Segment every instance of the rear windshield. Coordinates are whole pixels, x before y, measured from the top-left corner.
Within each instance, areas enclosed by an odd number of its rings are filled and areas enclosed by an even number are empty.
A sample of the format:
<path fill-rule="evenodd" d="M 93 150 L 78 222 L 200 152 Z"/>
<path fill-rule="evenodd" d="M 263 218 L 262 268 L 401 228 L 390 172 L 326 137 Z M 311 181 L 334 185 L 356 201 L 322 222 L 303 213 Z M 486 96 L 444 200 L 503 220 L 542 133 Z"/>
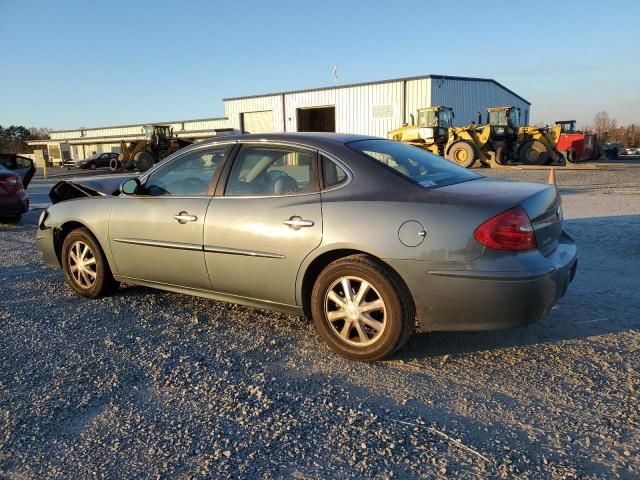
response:
<path fill-rule="evenodd" d="M 474 179 L 481 176 L 420 148 L 407 145 L 399 142 L 381 139 L 369 139 L 347 143 L 350 148 L 365 155 L 369 158 L 390 168 L 414 182 L 426 188 L 431 188 L 458 183 Z"/>

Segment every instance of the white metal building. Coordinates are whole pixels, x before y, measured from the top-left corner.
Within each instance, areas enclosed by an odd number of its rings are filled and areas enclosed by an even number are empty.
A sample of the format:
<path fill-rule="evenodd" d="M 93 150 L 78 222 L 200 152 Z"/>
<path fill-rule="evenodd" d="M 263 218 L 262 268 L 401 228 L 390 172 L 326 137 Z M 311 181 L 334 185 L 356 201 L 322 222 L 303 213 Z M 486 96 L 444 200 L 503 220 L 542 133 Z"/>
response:
<path fill-rule="evenodd" d="M 158 123 L 172 126 L 176 136 L 196 140 L 232 133 L 292 132 L 303 131 L 331 131 L 363 134 L 386 137 L 388 131 L 407 123 L 419 108 L 440 105 L 452 107 L 455 113 L 455 125 L 463 125 L 478 121 L 478 113 L 484 114 L 485 108 L 493 106 L 513 105 L 520 108 L 523 121 L 528 124 L 531 103 L 492 79 L 430 75 L 380 81 L 224 99 L 225 117 Z M 142 124 L 52 132 L 50 141 L 29 142 L 35 146 L 47 146 L 51 160 L 56 164 L 64 158 L 81 159 L 93 154 L 108 151 L 118 151 L 121 140 L 128 141 L 142 139 Z"/>

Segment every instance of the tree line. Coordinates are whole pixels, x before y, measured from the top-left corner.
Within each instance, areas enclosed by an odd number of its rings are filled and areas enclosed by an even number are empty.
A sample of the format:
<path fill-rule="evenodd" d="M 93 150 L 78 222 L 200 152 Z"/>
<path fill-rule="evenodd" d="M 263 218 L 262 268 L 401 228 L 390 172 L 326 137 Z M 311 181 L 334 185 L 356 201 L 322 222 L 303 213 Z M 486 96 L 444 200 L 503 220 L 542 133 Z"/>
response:
<path fill-rule="evenodd" d="M 600 111 L 594 117 L 593 122 L 593 126 L 588 128 L 597 134 L 601 143 L 618 143 L 627 148 L 640 146 L 640 125 L 633 124 L 627 125 L 618 125 L 618 122 L 605 111 Z"/>
<path fill-rule="evenodd" d="M 41 140 L 49 138 L 50 129 L 46 128 L 41 128 L 18 126 L 12 125 L 5 128 L 0 125 L 0 153 L 30 153 L 32 149 L 25 143 L 30 140 Z"/>

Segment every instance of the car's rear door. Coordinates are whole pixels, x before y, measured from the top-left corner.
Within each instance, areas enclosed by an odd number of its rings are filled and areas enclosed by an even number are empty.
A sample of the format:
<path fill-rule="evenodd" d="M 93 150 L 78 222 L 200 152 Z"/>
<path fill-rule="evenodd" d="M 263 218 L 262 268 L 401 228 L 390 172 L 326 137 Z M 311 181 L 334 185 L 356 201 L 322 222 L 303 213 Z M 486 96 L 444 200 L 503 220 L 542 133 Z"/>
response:
<path fill-rule="evenodd" d="M 150 174 L 143 182 L 143 190 L 139 195 L 121 195 L 110 215 L 109 224 L 110 245 L 119 275 L 128 278 L 209 291 L 211 286 L 204 259 L 203 244 L 203 225 L 215 182 L 231 145 L 205 147 L 187 152 L 175 158 Z"/>
<path fill-rule="evenodd" d="M 242 145 L 233 163 L 226 166 L 216 196 L 212 199 L 206 218 L 204 234 L 205 257 L 213 288 L 217 292 L 290 305 L 296 305 L 295 286 L 299 268 L 304 258 L 320 244 L 322 235 L 322 217 L 316 151 L 302 147 L 262 143 Z"/>

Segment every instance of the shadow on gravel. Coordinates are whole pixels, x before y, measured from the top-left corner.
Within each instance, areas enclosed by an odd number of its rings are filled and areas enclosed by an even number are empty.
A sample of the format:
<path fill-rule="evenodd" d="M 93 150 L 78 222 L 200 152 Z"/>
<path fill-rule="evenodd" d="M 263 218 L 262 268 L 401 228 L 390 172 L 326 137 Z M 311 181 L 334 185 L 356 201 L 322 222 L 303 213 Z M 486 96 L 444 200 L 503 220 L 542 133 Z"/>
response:
<path fill-rule="evenodd" d="M 394 358 L 408 361 L 447 355 L 455 357 L 477 352 L 519 347 L 538 344 L 556 343 L 640 329 L 640 283 L 636 273 L 640 271 L 640 245 L 635 234 L 627 235 L 623 232 L 640 232 L 640 215 L 627 215 L 566 220 L 566 229 L 578 245 L 579 264 L 576 276 L 567 293 L 544 319 L 526 327 L 509 330 L 478 332 L 436 332 L 415 334 L 404 348 Z"/>

